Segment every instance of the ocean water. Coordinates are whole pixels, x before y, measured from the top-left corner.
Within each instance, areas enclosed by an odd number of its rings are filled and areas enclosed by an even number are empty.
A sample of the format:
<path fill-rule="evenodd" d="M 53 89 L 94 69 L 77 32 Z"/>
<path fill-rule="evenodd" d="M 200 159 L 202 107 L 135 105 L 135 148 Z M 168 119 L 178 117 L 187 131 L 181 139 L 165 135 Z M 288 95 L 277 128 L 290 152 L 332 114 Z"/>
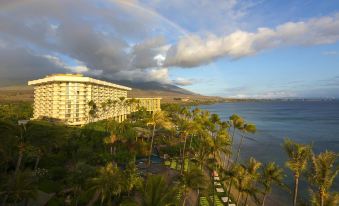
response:
<path fill-rule="evenodd" d="M 282 147 L 283 141 L 287 137 L 296 141 L 295 142 L 312 144 L 315 154 L 327 150 L 331 150 L 339 153 L 339 101 L 268 101 L 264 102 L 245 102 L 227 103 L 199 106 L 200 109 L 208 110 L 212 113 L 219 114 L 222 120 L 226 120 L 234 113 L 243 117 L 247 121 L 256 124 L 258 130 L 254 135 L 250 135 L 254 140 L 245 139 L 241 153 L 241 160 L 244 161 L 252 156 L 258 160 L 264 162 L 275 161 L 279 166 L 284 167 L 287 157 Z M 291 196 L 287 191 L 275 188 L 271 197 L 267 205 L 291 205 Z M 305 181 L 301 181 L 300 192 L 303 200 L 307 201 L 308 197 L 308 187 Z M 285 183 L 292 186 L 293 180 L 288 170 L 284 168 L 289 177 L 285 179 Z M 339 192 L 339 175 L 335 181 L 332 189 Z M 239 139 L 234 140 L 238 143 Z"/>

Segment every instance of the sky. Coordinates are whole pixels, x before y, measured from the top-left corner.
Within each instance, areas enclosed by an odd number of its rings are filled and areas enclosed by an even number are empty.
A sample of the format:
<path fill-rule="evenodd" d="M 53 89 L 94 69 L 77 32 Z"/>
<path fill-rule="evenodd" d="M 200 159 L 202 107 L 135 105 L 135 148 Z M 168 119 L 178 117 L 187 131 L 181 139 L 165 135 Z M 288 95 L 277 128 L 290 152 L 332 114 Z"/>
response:
<path fill-rule="evenodd" d="M 165 84 L 173 84 L 200 94 L 237 98 L 339 98 L 339 2 L 335 0 L 320 1 L 316 0 L 285 1 L 277 0 L 103 0 L 0 0 L 0 85 L 22 84 L 31 79 L 39 78 L 52 73 L 80 73 L 97 78 L 141 82 L 155 81 Z"/>

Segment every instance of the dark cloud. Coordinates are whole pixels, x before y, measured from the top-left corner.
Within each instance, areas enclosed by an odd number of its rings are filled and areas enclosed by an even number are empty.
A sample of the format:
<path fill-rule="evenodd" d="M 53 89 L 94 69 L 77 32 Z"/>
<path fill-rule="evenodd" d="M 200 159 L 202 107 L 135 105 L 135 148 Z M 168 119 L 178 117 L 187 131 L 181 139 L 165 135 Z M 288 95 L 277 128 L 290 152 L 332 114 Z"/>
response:
<path fill-rule="evenodd" d="M 32 78 L 32 72 L 35 77 L 54 72 L 63 72 L 68 70 L 69 58 L 73 62 L 79 62 L 90 70 L 86 74 L 91 74 L 100 70 L 102 76 L 114 78 L 123 78 L 122 73 L 137 74 L 136 79 L 146 81 L 155 79 L 147 79 L 148 69 L 158 66 L 154 56 L 159 52 L 159 48 L 165 44 L 165 37 L 154 37 L 151 28 L 156 28 L 160 22 L 138 11 L 123 5 L 111 3 L 104 1 L 57 0 L 49 1 L 40 0 L 23 2 L 16 0 L 1 3 L 4 8 L 0 8 L 0 47 L 7 58 L 2 58 L 0 74 L 2 80 L 10 70 L 14 75 L 10 77 L 25 80 Z M 34 69 L 33 66 L 28 74 L 26 68 L 27 62 L 41 66 Z M 62 63 L 55 61 L 60 55 L 68 58 Z M 25 54 L 25 58 L 17 58 Z M 44 58 L 47 54 L 51 58 Z M 144 78 L 139 78 L 141 73 Z"/>
<path fill-rule="evenodd" d="M 1 79 L 0 84 L 1 86 L 21 83 L 29 79 L 39 78 L 40 77 L 52 73 L 63 72 L 67 71 L 63 68 L 59 67 L 49 61 L 45 57 L 37 56 L 27 50 L 21 49 L 6 49 L 0 48 L 0 63 Z"/>

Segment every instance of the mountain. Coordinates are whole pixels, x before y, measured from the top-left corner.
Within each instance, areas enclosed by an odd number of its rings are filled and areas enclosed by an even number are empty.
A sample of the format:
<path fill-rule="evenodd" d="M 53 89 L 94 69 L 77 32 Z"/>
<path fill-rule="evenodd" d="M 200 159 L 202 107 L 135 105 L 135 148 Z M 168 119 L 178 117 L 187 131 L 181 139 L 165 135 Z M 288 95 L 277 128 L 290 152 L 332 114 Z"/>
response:
<path fill-rule="evenodd" d="M 198 94 L 192 92 L 174 85 L 168 84 L 163 84 L 156 82 L 142 82 L 120 81 L 114 81 L 113 83 L 124 85 L 132 88 L 132 91 L 128 92 L 128 97 L 134 98 L 141 97 L 161 97 L 163 103 L 177 103 L 197 101 L 203 102 L 218 101 L 222 101 L 224 98 L 217 97 L 205 96 Z M 33 87 L 25 85 L 14 85 L 12 86 L 6 86 L 0 87 L 0 102 L 27 101 L 32 102 L 34 98 Z"/>
<path fill-rule="evenodd" d="M 168 92 L 172 92 L 187 95 L 195 95 L 195 93 L 179 87 L 175 85 L 169 84 L 162 84 L 158 82 L 136 82 L 121 80 L 123 81 L 114 81 L 114 83 L 130 87 L 133 89 L 138 89 L 148 91 L 156 90 L 159 91 Z"/>

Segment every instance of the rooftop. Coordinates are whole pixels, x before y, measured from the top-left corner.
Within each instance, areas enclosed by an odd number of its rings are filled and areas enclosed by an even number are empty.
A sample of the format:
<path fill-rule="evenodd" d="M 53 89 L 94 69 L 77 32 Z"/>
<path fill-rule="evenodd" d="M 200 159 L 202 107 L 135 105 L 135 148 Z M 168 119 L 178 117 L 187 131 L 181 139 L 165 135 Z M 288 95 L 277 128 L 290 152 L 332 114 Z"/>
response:
<path fill-rule="evenodd" d="M 28 85 L 38 85 L 45 84 L 53 82 L 74 82 L 87 83 L 100 85 L 112 87 L 124 90 L 131 90 L 131 88 L 129 87 L 124 86 L 105 81 L 100 80 L 88 77 L 85 77 L 81 74 L 51 74 L 53 75 L 48 75 L 44 78 L 30 81 L 28 81 Z"/>

